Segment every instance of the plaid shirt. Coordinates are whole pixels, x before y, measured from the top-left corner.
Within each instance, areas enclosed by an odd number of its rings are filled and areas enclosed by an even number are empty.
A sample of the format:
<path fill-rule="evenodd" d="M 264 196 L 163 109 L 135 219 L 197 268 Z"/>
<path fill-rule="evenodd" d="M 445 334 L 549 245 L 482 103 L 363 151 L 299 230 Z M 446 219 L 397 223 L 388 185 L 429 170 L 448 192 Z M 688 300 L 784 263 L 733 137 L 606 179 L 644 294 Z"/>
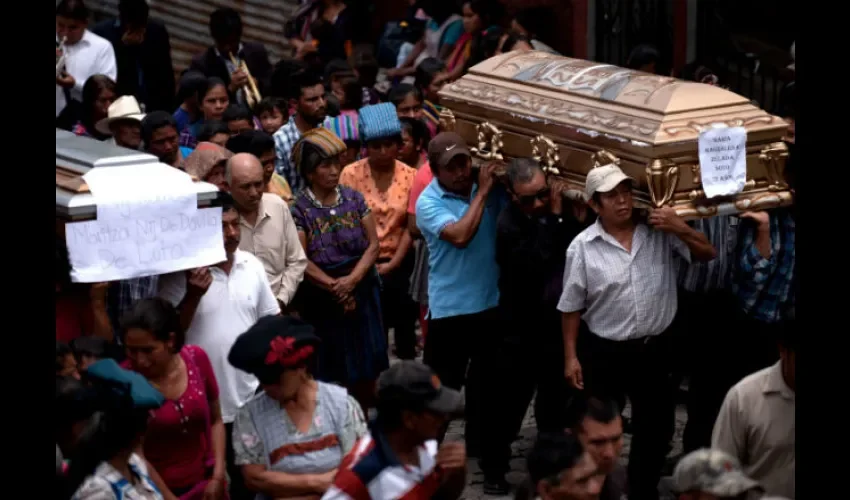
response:
<path fill-rule="evenodd" d="M 795 304 L 794 282 L 795 278 L 795 220 L 787 210 L 778 210 L 770 213 L 770 230 L 771 252 L 770 258 L 763 258 L 755 243 L 757 231 L 752 223 L 741 223 L 739 231 L 739 246 L 734 266 L 733 291 L 743 312 L 757 320 L 767 323 L 775 323 L 785 319 L 793 319 Z"/>
<path fill-rule="evenodd" d="M 704 233 L 717 252 L 716 258 L 706 262 L 700 261 L 688 262 L 679 258 L 678 285 L 689 292 L 704 293 L 728 289 L 731 276 L 731 269 L 735 254 L 739 223 L 737 217 L 729 215 L 698 219 L 693 221 L 689 221 L 689 225 L 696 230 Z"/>
<path fill-rule="evenodd" d="M 303 135 L 296 125 L 295 116 L 294 114 L 273 136 L 275 144 L 275 169 L 277 173 L 285 178 L 291 187 L 293 195 L 297 195 L 304 187 L 305 183 L 292 161 L 292 151 L 295 144 Z"/>
<path fill-rule="evenodd" d="M 118 325 L 121 317 L 127 312 L 136 301 L 146 298 L 156 297 L 158 288 L 158 275 L 121 280 L 113 283 L 110 288 L 110 314 L 110 318 L 114 325 Z"/>

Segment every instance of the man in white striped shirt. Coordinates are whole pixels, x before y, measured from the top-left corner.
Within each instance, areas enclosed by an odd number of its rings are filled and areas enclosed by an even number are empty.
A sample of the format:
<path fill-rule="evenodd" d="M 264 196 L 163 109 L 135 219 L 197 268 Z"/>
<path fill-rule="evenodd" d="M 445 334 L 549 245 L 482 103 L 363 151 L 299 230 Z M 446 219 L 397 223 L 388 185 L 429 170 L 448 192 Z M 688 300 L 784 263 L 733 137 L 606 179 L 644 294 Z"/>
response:
<path fill-rule="evenodd" d="M 635 221 L 632 190 L 634 180 L 624 174 L 615 163 L 591 169 L 586 178 L 586 195 L 591 207 L 598 215 L 598 221 L 578 235 L 567 250 L 563 291 L 557 308 L 563 313 L 562 327 L 565 353 L 565 376 L 572 386 L 603 398 L 610 398 L 622 403 L 627 395 L 632 405 L 633 436 L 628 469 L 631 499 L 658 499 L 657 486 L 667 449 L 667 421 L 672 417 L 668 411 L 671 394 L 668 345 L 670 335 L 665 335 L 676 315 L 677 301 L 675 252 L 687 260 L 712 260 L 717 253 L 704 235 L 690 227 L 669 207 L 652 210 L 648 222 L 652 227 Z"/>

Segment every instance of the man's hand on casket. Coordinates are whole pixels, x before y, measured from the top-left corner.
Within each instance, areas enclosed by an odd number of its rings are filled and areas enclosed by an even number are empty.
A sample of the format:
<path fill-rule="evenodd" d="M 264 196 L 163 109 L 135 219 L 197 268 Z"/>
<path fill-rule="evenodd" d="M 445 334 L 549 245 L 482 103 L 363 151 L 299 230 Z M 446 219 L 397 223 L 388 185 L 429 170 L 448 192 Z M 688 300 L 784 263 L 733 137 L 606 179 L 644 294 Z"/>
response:
<path fill-rule="evenodd" d="M 494 184 L 495 178 L 495 169 L 497 165 L 494 162 L 481 167 L 479 171 L 478 180 L 479 191 L 485 194 L 489 194 Z"/>
<path fill-rule="evenodd" d="M 747 211 L 739 214 L 739 218 L 752 220 L 760 228 L 769 227 L 769 214 L 765 211 Z"/>
<path fill-rule="evenodd" d="M 664 207 L 652 209 L 649 215 L 648 220 L 649 224 L 658 230 L 670 233 L 679 233 L 688 230 L 689 227 L 681 216 L 677 214 L 674 208 L 666 206 Z"/>

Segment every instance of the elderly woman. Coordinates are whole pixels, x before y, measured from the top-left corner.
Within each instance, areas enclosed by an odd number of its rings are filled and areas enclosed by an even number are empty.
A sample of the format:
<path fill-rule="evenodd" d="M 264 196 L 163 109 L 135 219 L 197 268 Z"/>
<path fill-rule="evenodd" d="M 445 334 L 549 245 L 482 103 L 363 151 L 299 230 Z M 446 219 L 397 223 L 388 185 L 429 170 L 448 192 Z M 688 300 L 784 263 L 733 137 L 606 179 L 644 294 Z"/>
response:
<path fill-rule="evenodd" d="M 415 334 L 416 306 L 408 294 L 409 284 L 414 262 L 414 254 L 411 250 L 412 239 L 407 227 L 407 211 L 409 198 L 416 170 L 397 159 L 399 147 L 402 142 L 402 128 L 393 105 L 390 102 L 361 108 L 359 117 L 360 134 L 369 156 L 343 168 L 339 183 L 359 191 L 363 196 L 375 219 L 379 246 L 377 268 L 382 280 L 382 308 L 385 336 L 390 328 L 394 328 L 398 356 L 403 359 L 414 359 L 416 340 Z"/>
<path fill-rule="evenodd" d="M 228 361 L 236 368 L 257 376 L 263 390 L 239 410 L 232 430 L 236 464 L 241 466 L 246 485 L 258 493 L 256 500 L 278 498 L 318 498 L 330 487 L 342 459 L 352 448 L 357 440 L 366 433 L 366 423 L 359 405 L 341 386 L 314 381 L 309 370 L 319 338 L 315 336 L 311 326 L 293 317 L 269 316 L 263 318 L 238 338 L 230 350 Z"/>
<path fill-rule="evenodd" d="M 210 142 L 200 142 L 193 152 L 184 160 L 184 168 L 186 173 L 201 180 L 217 186 L 221 191 L 227 191 L 227 187 L 225 175 L 225 165 L 228 159 L 232 157 L 233 153 L 226 149 Z"/>
<path fill-rule="evenodd" d="M 373 398 L 375 381 L 379 373 L 388 367 L 389 362 L 381 315 L 378 276 L 374 266 L 379 247 L 375 219 L 362 194 L 349 187 L 339 184 L 340 167 L 339 157 L 346 149 L 345 144 L 328 129 L 318 128 L 307 132 L 293 147 L 293 161 L 308 186 L 298 194 L 291 210 L 299 236 L 309 259 L 306 275 L 295 298 L 295 305 L 304 319 L 315 326 L 317 335 L 324 341 L 318 353 L 318 379 L 343 384 L 368 409 Z"/>

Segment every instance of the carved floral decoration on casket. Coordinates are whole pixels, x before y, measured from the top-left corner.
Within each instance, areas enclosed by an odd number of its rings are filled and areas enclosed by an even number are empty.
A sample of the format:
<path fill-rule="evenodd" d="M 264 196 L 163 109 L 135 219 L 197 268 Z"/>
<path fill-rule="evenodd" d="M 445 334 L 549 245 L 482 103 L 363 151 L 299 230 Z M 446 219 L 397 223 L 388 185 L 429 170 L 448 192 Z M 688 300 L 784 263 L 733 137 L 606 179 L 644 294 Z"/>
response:
<path fill-rule="evenodd" d="M 561 119 L 565 118 L 587 125 L 600 127 L 616 133 L 627 131 L 646 137 L 654 135 L 659 129 L 659 123 L 622 116 L 559 100 L 517 92 L 478 82 L 458 81 L 448 87 L 449 91 L 488 105 L 499 105 L 511 108 L 518 108 L 524 112 L 540 116 L 544 118 Z"/>

